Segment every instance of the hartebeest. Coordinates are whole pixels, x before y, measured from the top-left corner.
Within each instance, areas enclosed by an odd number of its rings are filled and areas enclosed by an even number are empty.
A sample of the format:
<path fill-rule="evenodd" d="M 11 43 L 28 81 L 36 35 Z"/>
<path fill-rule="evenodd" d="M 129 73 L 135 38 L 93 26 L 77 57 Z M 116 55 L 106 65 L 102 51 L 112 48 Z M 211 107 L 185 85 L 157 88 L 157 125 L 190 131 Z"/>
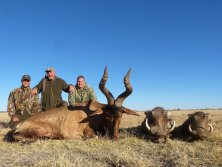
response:
<path fill-rule="evenodd" d="M 94 131 L 103 131 L 107 130 L 109 135 L 116 140 L 119 136 L 119 127 L 123 112 L 130 115 L 139 115 L 133 111 L 122 106 L 123 101 L 132 93 L 132 87 L 129 80 L 131 70 L 130 68 L 128 72 L 124 78 L 124 83 L 126 90 L 115 99 L 108 89 L 105 86 L 106 82 L 108 78 L 108 72 L 106 67 L 102 78 L 99 85 L 100 89 L 107 98 L 108 104 L 103 104 L 96 101 L 92 101 L 85 103 L 80 104 L 76 104 L 72 106 L 62 106 L 58 108 L 52 109 L 39 114 L 37 114 L 18 124 L 15 129 L 10 132 L 6 138 L 7 139 L 19 140 L 23 138 L 43 138 L 76 139 L 83 137 L 92 137 L 95 135 Z"/>
<path fill-rule="evenodd" d="M 119 136 L 119 128 L 123 112 L 124 113 L 130 115 L 135 115 L 139 116 L 140 115 L 130 109 L 126 108 L 122 106 L 124 100 L 132 93 L 133 89 L 131 84 L 129 80 L 131 71 L 131 69 L 130 68 L 124 78 L 124 83 L 126 90 L 122 93 L 115 99 L 114 98 L 111 92 L 105 86 L 108 79 L 108 73 L 107 66 L 104 71 L 104 73 L 100 82 L 99 87 L 103 94 L 106 96 L 108 104 L 102 104 L 96 101 L 94 101 L 87 103 L 77 104 L 73 106 L 70 106 L 70 110 L 79 110 L 79 109 L 83 110 L 87 113 L 88 117 L 86 122 L 89 122 L 89 125 L 93 130 L 101 132 L 105 132 L 107 130 L 110 137 L 117 139 Z"/>
<path fill-rule="evenodd" d="M 102 108 L 103 112 L 103 116 L 105 119 L 106 124 L 105 127 L 107 127 L 109 134 L 115 139 L 117 139 L 119 135 L 119 127 L 121 120 L 123 112 L 124 113 L 131 115 L 135 115 L 140 116 L 137 113 L 129 109 L 122 106 L 124 100 L 132 93 L 133 89 L 131 84 L 129 80 L 131 72 L 131 70 L 130 68 L 124 78 L 124 83 L 126 90 L 122 93 L 115 99 L 114 98 L 112 94 L 105 86 L 106 83 L 108 79 L 108 75 L 107 66 L 104 71 L 104 73 L 99 85 L 100 90 L 102 91 L 105 96 L 106 96 L 108 105 L 107 105 Z M 95 129 L 94 127 L 91 128 Z"/>

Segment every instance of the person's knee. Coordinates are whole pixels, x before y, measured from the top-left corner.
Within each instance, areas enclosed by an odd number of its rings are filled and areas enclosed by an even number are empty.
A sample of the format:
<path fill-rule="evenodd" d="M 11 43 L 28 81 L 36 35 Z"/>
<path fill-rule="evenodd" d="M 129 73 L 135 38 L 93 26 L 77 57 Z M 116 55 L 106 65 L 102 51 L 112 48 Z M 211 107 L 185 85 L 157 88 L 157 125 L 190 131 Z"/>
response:
<path fill-rule="evenodd" d="M 14 129 L 19 122 L 13 122 L 12 120 L 8 123 L 8 127 L 12 129 Z"/>

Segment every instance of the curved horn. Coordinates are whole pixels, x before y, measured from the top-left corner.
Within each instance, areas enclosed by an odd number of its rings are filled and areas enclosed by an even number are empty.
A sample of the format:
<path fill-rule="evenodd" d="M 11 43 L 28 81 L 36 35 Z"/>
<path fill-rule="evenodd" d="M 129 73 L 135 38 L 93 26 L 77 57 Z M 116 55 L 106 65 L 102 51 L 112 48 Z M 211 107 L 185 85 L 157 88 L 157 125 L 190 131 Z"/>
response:
<path fill-rule="evenodd" d="M 108 72 L 107 67 L 106 65 L 104 72 L 104 73 L 100 82 L 99 85 L 100 90 L 101 90 L 106 97 L 109 105 L 113 105 L 114 103 L 114 98 L 112 94 L 110 92 L 105 86 L 106 82 L 108 79 Z"/>
<path fill-rule="evenodd" d="M 118 96 L 115 103 L 116 107 L 121 107 L 124 100 L 132 93 L 133 89 L 131 84 L 129 80 L 131 72 L 131 68 L 130 67 L 127 73 L 124 78 L 124 84 L 126 89 L 125 92 L 124 92 Z"/>
<path fill-rule="evenodd" d="M 169 128 L 169 132 L 173 131 L 173 130 L 175 127 L 175 122 L 174 120 L 172 125 L 170 121 L 171 128 Z"/>
<path fill-rule="evenodd" d="M 193 131 L 191 127 L 191 123 L 188 128 L 189 132 L 194 135 L 198 134 L 196 133 L 198 132 Z"/>
<path fill-rule="evenodd" d="M 146 118 L 145 124 L 148 131 L 152 130 L 151 129 L 149 125 L 148 124 L 148 118 Z"/>
<path fill-rule="evenodd" d="M 210 127 L 210 131 L 208 132 L 213 132 L 213 126 L 210 124 L 207 125 Z"/>

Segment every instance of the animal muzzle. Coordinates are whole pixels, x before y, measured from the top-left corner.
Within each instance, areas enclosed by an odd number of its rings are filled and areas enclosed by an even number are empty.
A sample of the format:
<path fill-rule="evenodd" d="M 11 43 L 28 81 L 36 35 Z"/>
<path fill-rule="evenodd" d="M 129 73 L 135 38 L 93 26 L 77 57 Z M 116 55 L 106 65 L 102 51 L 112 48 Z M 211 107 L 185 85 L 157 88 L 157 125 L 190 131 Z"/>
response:
<path fill-rule="evenodd" d="M 167 137 L 165 136 L 158 136 L 154 135 L 152 136 L 151 137 L 151 141 L 155 143 L 166 143 L 167 141 Z"/>
<path fill-rule="evenodd" d="M 189 132 L 196 138 L 203 139 L 208 138 L 206 137 L 210 134 L 209 133 L 213 132 L 213 126 L 210 124 L 208 124 L 208 128 L 210 129 L 207 129 L 203 127 L 197 127 L 194 129 L 192 129 L 192 125 L 190 124 L 188 127 Z"/>
<path fill-rule="evenodd" d="M 152 142 L 157 143 L 166 143 L 168 134 L 169 134 L 169 132 L 168 128 L 163 128 L 159 126 L 148 126 L 148 122 L 147 125 L 147 127 L 148 133 L 150 137 Z"/>

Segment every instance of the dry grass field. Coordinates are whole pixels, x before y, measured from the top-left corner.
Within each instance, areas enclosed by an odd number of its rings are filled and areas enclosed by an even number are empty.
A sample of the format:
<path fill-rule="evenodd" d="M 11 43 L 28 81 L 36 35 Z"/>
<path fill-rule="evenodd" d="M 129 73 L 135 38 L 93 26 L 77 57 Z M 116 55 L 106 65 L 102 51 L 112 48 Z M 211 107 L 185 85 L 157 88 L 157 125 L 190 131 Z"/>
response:
<path fill-rule="evenodd" d="M 63 166 L 68 167 L 72 166 L 77 167 L 93 166 L 106 167 L 122 167 L 120 166 L 129 167 L 160 167 L 165 166 L 173 167 L 202 166 L 200 167 L 222 166 L 222 110 L 201 110 L 208 113 L 209 113 L 214 127 L 214 131 L 208 139 L 204 141 L 200 141 L 189 143 L 183 141 L 173 140 L 169 139 L 166 144 L 156 144 L 138 137 L 133 133 L 133 129 L 139 125 L 140 125 L 145 116 L 141 111 L 139 116 L 132 116 L 124 115 L 121 124 L 121 130 L 120 139 L 117 141 L 112 141 L 105 137 L 97 139 L 91 139 L 84 141 L 44 140 L 38 140 L 37 142 L 29 144 L 19 143 L 8 143 L 4 141 L 0 141 L 0 150 L 1 154 L 0 159 L 0 166 L 8 166 L 6 167 L 15 166 Z M 171 111 L 171 117 L 176 120 L 177 125 L 181 124 L 187 117 L 187 114 L 195 112 L 195 110 L 182 110 L 178 111 Z M 0 113 L 0 121 L 7 121 L 9 120 L 6 113 Z"/>

